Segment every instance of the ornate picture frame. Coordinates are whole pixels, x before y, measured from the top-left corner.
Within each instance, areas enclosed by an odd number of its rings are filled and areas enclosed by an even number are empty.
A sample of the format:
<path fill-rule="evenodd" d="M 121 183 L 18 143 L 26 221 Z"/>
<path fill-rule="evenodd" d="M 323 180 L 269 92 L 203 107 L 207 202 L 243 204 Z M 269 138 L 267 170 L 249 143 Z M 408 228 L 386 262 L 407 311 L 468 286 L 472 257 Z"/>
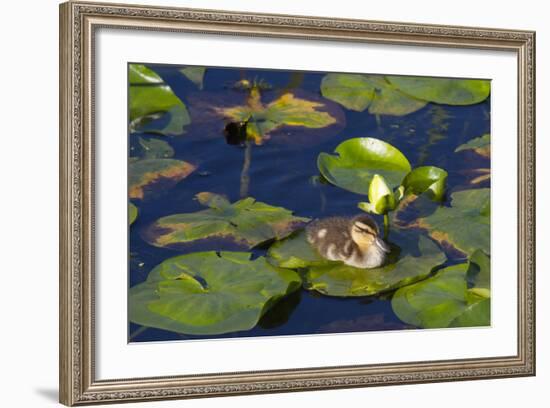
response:
<path fill-rule="evenodd" d="M 535 375 L 535 32 L 527 31 L 352 20 L 144 6 L 70 2 L 60 5 L 60 401 L 69 406 L 94 403 L 123 402 L 356 387 L 525 376 Z M 517 268 L 517 354 L 477 358 L 378 364 L 367 364 L 245 372 L 231 372 L 160 377 L 96 379 L 95 311 L 95 192 L 97 188 L 95 177 L 95 82 L 94 59 L 96 30 L 106 28 L 121 30 L 131 29 L 148 31 L 206 33 L 237 36 L 371 43 L 384 45 L 423 46 L 513 52 L 517 57 L 517 124 L 518 193 Z"/>

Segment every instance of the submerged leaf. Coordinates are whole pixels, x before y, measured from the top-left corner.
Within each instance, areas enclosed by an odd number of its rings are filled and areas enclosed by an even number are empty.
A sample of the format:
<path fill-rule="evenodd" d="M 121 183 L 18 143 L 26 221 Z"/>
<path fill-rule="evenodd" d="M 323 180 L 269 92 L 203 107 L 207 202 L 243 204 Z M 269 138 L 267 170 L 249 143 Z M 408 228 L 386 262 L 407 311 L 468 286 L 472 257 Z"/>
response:
<path fill-rule="evenodd" d="M 158 75 L 152 70 L 142 65 L 136 64 L 129 64 L 129 113 L 130 127 L 132 131 L 140 131 L 144 125 L 151 121 L 157 119 L 165 114 L 169 115 L 169 120 L 167 124 L 163 126 L 151 124 L 147 125 L 147 131 L 166 135 L 183 134 L 183 127 L 190 123 L 190 118 L 185 105 L 174 93 L 170 87 L 164 83 Z"/>
<path fill-rule="evenodd" d="M 184 161 L 172 159 L 145 159 L 132 162 L 129 165 L 129 197 L 143 199 L 144 197 L 145 188 L 148 188 L 158 182 L 163 181 L 172 183 L 176 183 L 191 174 L 196 168 L 194 165 Z"/>
<path fill-rule="evenodd" d="M 490 179 L 491 178 L 490 169 L 486 168 L 478 168 L 480 169 L 475 169 L 469 172 L 470 173 L 478 174 L 479 175 L 470 180 L 469 184 L 479 184 Z"/>
<path fill-rule="evenodd" d="M 489 255 L 490 251 L 490 188 L 459 191 L 451 194 L 451 207 L 438 207 L 433 214 L 418 220 L 418 225 L 422 228 L 426 229 L 431 236 L 438 241 L 448 243 L 463 253 L 471 254 L 479 248 Z"/>
<path fill-rule="evenodd" d="M 483 136 L 473 139 L 464 144 L 461 145 L 454 150 L 457 152 L 468 150 L 472 150 L 478 154 L 484 157 L 490 157 L 490 134 L 484 134 Z"/>
<path fill-rule="evenodd" d="M 145 159 L 156 159 L 169 158 L 174 156 L 174 149 L 166 141 L 154 138 L 146 139 L 139 137 L 139 143 L 143 151 L 142 156 Z"/>
<path fill-rule="evenodd" d="M 474 262 L 474 257 L 471 257 L 470 262 L 451 266 L 440 270 L 432 277 L 417 283 L 399 289 L 392 298 L 392 307 L 394 311 L 401 320 L 407 323 L 424 328 L 462 327 L 485 326 L 490 325 L 490 296 L 488 290 L 480 287 L 469 288 L 467 279 Z M 489 275 L 488 257 L 480 274 Z"/>
<path fill-rule="evenodd" d="M 292 216 L 292 212 L 284 208 L 269 205 L 248 197 L 231 204 L 225 197 L 212 193 L 205 193 L 197 194 L 198 202 L 211 208 L 193 213 L 176 214 L 161 218 L 155 222 L 150 230 L 146 239 L 153 245 L 161 247 L 169 247 L 205 239 L 218 238 L 227 239 L 246 248 L 251 248 L 272 239 L 282 239 L 310 219 Z"/>
<path fill-rule="evenodd" d="M 392 115 L 399 116 L 408 114 L 416 111 L 425 106 L 427 102 L 410 96 L 403 93 L 396 88 L 382 76 L 376 75 L 352 74 L 336 74 L 332 73 L 326 75 L 323 79 L 321 85 L 321 92 L 324 97 L 339 103 L 348 109 L 361 112 L 368 108 L 369 113 L 374 114 Z"/>
<path fill-rule="evenodd" d="M 283 241 L 276 243 L 270 247 L 268 254 L 270 262 L 278 266 L 295 269 L 303 268 L 305 272 L 305 287 L 310 290 L 314 290 L 325 295 L 343 297 L 368 296 L 394 289 L 411 283 L 427 277 L 433 268 L 443 263 L 446 257 L 431 240 L 423 236 L 417 237 L 405 236 L 401 234 L 393 234 L 394 240 L 403 247 L 403 251 L 392 241 L 392 250 L 387 263 L 382 268 L 362 269 L 349 266 L 341 262 L 329 261 L 321 257 L 317 251 L 308 243 L 304 233 L 301 232 Z M 417 252 L 409 252 L 404 248 L 417 248 Z"/>
<path fill-rule="evenodd" d="M 203 82 L 206 69 L 205 67 L 186 67 L 179 70 L 184 76 L 196 85 L 199 89 L 203 90 Z"/>
<path fill-rule="evenodd" d="M 130 288 L 129 295 L 129 320 L 137 324 L 193 335 L 211 335 L 252 329 L 266 311 L 272 307 L 280 298 L 300 288 L 301 278 L 293 271 L 272 266 L 262 257 L 250 260 L 251 253 L 235 252 L 224 252 L 218 253 L 212 251 L 187 254 L 167 259 L 153 269 L 145 282 Z"/>
<path fill-rule="evenodd" d="M 138 215 L 138 209 L 133 203 L 129 202 L 128 205 L 128 213 L 129 225 L 132 225 L 133 223 L 136 219 Z"/>
<path fill-rule="evenodd" d="M 427 77 L 399 76 L 387 76 L 386 79 L 398 89 L 404 93 L 419 99 L 440 104 L 457 105 L 469 105 L 478 103 L 483 101 L 489 96 L 491 88 L 491 84 L 489 80 L 466 79 L 458 79 Z"/>
<path fill-rule="evenodd" d="M 332 184 L 350 191 L 361 194 L 368 194 L 371 181 L 375 174 L 382 176 L 391 189 L 399 186 L 406 174 L 411 171 L 410 163 L 404 155 L 395 147 L 381 140 L 373 138 L 353 138 L 340 143 L 335 150 L 336 155 L 320 153 L 317 160 L 318 170 Z"/>

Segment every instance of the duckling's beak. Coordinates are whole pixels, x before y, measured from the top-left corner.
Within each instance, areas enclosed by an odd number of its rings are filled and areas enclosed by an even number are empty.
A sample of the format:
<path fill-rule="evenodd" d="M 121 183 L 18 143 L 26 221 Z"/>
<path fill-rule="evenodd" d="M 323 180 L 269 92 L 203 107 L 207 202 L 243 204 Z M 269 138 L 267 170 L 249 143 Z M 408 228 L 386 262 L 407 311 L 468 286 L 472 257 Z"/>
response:
<path fill-rule="evenodd" d="M 378 237 L 377 237 L 374 242 L 381 250 L 387 253 L 389 253 L 391 250 L 384 240 Z"/>

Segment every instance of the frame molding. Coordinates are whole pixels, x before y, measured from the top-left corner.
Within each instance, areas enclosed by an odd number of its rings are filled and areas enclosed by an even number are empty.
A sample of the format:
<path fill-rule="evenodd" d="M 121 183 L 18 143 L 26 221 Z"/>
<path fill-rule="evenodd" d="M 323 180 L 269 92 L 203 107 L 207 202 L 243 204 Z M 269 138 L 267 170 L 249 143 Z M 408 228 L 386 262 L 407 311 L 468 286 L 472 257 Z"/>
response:
<path fill-rule="evenodd" d="M 535 32 L 527 31 L 309 17 L 161 7 L 75 2 L 60 4 L 60 281 L 60 402 L 69 406 L 96 403 L 119 402 L 355 387 L 525 376 L 535 375 Z M 518 349 L 516 355 L 489 358 L 315 368 L 186 376 L 95 380 L 94 319 L 94 86 L 94 31 L 100 27 L 234 35 L 351 41 L 512 51 L 517 54 L 518 66 L 518 318 Z"/>

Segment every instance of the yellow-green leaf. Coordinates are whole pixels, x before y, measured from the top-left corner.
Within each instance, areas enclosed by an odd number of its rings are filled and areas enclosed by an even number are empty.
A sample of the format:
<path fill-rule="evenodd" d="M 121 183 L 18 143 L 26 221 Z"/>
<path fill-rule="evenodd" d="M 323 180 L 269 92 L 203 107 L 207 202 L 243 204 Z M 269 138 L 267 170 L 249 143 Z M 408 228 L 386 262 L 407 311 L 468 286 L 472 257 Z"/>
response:
<path fill-rule="evenodd" d="M 204 192 L 197 194 L 198 201 L 209 208 L 198 212 L 177 214 L 160 218 L 151 227 L 146 239 L 153 245 L 161 247 L 174 247 L 199 240 L 214 239 L 224 239 L 249 249 L 272 239 L 282 239 L 309 220 L 308 218 L 293 216 L 292 212 L 284 208 L 272 206 L 255 200 L 254 198 L 248 197 L 231 204 L 225 197 L 212 193 Z"/>

